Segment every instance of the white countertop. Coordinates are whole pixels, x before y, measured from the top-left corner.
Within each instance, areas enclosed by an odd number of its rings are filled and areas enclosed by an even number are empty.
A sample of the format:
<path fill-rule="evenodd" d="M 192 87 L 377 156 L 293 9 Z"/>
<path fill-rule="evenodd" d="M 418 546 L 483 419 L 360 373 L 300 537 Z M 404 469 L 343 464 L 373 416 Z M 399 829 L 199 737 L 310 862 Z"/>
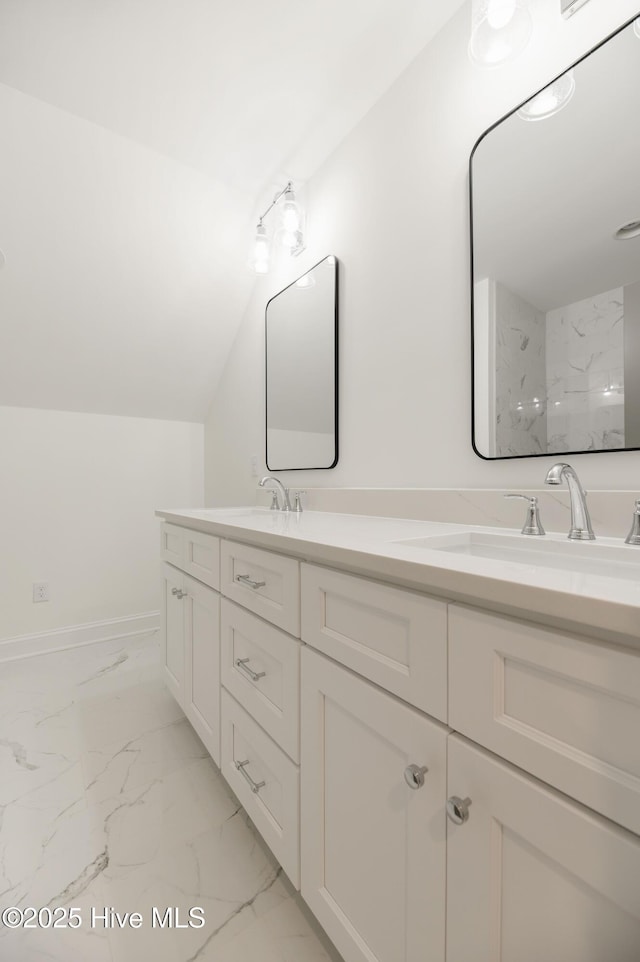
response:
<path fill-rule="evenodd" d="M 157 510 L 156 515 L 169 522 L 287 554 L 308 561 L 333 566 L 461 602 L 575 631 L 594 637 L 640 648 L 640 581 L 633 580 L 464 555 L 394 543 L 401 540 L 468 531 L 519 535 L 518 530 L 311 511 L 300 514 L 276 512 L 263 508 L 240 507 L 213 509 Z M 629 561 L 640 565 L 640 548 L 626 547 L 622 540 L 603 538 L 593 544 L 615 546 L 629 551 Z M 544 543 L 567 542 L 566 534 L 547 534 Z"/>

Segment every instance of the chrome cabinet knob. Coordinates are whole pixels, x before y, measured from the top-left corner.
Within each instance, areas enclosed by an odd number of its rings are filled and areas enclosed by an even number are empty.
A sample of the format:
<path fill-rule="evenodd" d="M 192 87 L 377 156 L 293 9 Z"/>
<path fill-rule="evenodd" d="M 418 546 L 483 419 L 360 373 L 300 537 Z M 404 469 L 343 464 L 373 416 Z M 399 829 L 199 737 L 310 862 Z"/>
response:
<path fill-rule="evenodd" d="M 461 799 L 457 796 L 451 796 L 447 801 L 446 805 L 447 815 L 452 822 L 457 825 L 462 825 L 469 819 L 469 808 L 472 803 L 470 798 Z"/>
<path fill-rule="evenodd" d="M 417 790 L 423 786 L 425 781 L 425 775 L 429 769 L 425 766 L 421 767 L 415 764 L 411 764 L 405 768 L 404 775 L 405 780 L 411 789 Z"/>
<path fill-rule="evenodd" d="M 177 599 L 181 600 L 182 598 L 187 596 L 187 592 L 184 591 L 175 587 L 171 590 L 172 595 L 173 595 L 177 597 Z"/>

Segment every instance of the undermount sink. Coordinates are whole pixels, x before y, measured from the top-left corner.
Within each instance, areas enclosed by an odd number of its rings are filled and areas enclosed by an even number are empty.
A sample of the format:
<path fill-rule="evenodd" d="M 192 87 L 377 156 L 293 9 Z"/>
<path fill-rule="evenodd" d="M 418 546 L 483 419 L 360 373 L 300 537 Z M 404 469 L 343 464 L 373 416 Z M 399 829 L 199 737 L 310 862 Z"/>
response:
<path fill-rule="evenodd" d="M 640 581 L 640 549 L 629 546 L 562 540 L 557 536 L 536 537 L 510 534 L 496 534 L 479 531 L 464 531 L 458 533 L 398 541 L 393 543 L 420 550 L 434 550 L 458 555 L 482 558 L 546 569 L 557 569 L 620 579 Z"/>

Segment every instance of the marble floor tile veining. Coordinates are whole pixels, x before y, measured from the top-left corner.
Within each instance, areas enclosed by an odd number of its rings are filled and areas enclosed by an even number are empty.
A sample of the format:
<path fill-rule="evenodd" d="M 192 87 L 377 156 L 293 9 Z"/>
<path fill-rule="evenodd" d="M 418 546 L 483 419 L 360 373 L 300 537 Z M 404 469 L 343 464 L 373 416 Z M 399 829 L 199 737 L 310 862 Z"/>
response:
<path fill-rule="evenodd" d="M 115 641 L 0 664 L 0 907 L 6 924 L 0 923 L 0 962 L 138 962 L 144 958 L 162 962 L 328 962 L 335 957 L 318 936 L 293 891 L 163 683 L 157 634 Z"/>

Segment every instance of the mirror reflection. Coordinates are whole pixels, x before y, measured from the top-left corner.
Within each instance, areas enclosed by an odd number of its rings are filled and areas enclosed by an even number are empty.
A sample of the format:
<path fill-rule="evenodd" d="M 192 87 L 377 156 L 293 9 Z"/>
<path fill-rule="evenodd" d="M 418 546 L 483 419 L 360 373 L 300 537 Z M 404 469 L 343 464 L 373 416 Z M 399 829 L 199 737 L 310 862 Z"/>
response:
<path fill-rule="evenodd" d="M 555 82 L 483 135 L 471 156 L 474 374 L 474 448 L 484 458 L 502 458 L 640 447 L 640 126 L 640 29 L 635 21 L 618 32 Z"/>
<path fill-rule="evenodd" d="M 337 297 L 338 261 L 331 254 L 270 300 L 266 310 L 266 461 L 269 471 L 333 468 L 338 460 L 337 412 L 337 326 L 338 318 Z"/>

